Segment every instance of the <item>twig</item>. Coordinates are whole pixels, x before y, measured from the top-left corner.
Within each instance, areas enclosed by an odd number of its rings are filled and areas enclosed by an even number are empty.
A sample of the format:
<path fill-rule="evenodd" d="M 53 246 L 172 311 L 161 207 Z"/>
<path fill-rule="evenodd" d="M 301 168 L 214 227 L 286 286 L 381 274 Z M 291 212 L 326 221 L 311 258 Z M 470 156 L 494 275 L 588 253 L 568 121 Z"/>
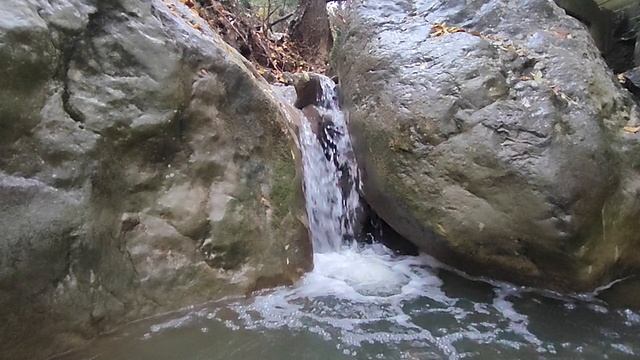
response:
<path fill-rule="evenodd" d="M 278 24 L 279 23 L 284 21 L 288 19 L 294 15 L 296 13 L 294 12 L 291 13 L 280 18 L 276 20 L 270 24 L 269 25 L 270 28 Z"/>

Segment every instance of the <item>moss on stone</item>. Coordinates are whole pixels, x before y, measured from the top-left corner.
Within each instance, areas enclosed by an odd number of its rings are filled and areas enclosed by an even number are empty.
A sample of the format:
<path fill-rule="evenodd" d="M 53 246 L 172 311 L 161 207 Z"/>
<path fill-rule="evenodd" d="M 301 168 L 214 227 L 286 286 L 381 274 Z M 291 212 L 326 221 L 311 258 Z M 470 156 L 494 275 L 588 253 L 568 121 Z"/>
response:
<path fill-rule="evenodd" d="M 291 205 L 293 202 L 296 191 L 295 187 L 297 186 L 295 179 L 296 174 L 293 160 L 281 151 L 278 158 L 275 161 L 272 169 L 273 173 L 273 177 L 271 189 L 271 202 L 274 209 L 274 214 L 276 220 L 284 218 L 290 210 Z"/>
<path fill-rule="evenodd" d="M 249 204 L 242 204 L 238 202 L 229 203 L 229 208 L 224 218 L 213 226 L 212 233 L 213 242 L 209 248 L 204 249 L 207 255 L 207 263 L 211 266 L 222 268 L 226 270 L 239 268 L 246 260 L 250 256 L 251 250 L 250 244 L 255 244 L 260 235 L 260 230 L 256 223 L 256 219 L 245 216 L 235 216 L 238 212 L 243 213 L 237 208 L 242 207 L 250 208 Z"/>

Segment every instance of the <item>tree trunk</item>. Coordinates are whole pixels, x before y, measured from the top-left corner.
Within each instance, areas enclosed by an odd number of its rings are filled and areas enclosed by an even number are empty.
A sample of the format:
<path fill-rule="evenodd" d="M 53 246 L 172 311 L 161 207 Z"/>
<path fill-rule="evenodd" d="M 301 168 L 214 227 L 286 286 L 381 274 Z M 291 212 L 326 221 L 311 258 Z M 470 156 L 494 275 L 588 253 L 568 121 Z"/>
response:
<path fill-rule="evenodd" d="M 299 0 L 299 3 L 296 16 L 290 25 L 290 36 L 308 55 L 314 56 L 320 61 L 325 62 L 333 45 L 333 40 L 326 5 L 326 0 Z"/>

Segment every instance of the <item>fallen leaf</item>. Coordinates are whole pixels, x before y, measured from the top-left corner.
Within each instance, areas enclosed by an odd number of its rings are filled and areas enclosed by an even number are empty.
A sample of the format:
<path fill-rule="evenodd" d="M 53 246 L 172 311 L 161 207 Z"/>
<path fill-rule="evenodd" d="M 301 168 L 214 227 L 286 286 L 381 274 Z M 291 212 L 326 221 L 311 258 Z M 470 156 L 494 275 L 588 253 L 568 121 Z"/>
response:
<path fill-rule="evenodd" d="M 268 208 L 271 208 L 272 206 L 269 200 L 266 198 L 262 196 L 260 200 L 262 205 Z"/>
<path fill-rule="evenodd" d="M 543 76 L 541 71 L 539 70 L 533 73 L 532 74 L 533 80 L 535 80 L 537 82 L 541 82 L 543 80 Z"/>
<path fill-rule="evenodd" d="M 624 126 L 624 131 L 630 133 L 636 134 L 636 133 L 640 132 L 640 126 L 626 126 L 625 128 Z"/>
<path fill-rule="evenodd" d="M 453 26 L 449 26 L 444 23 L 437 23 L 432 27 L 430 35 L 432 37 L 437 37 L 445 35 L 450 34 L 461 32 L 466 32 L 465 30 L 459 27 Z"/>
<path fill-rule="evenodd" d="M 565 38 L 571 38 L 571 36 L 570 32 L 563 30 L 556 30 L 552 32 L 556 37 Z"/>

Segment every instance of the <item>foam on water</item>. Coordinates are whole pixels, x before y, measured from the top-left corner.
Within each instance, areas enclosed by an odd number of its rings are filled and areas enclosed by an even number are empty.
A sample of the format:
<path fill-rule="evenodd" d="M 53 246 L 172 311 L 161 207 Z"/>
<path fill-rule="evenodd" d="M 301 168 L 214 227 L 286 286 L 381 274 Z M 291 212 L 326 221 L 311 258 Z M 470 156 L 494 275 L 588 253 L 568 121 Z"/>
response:
<path fill-rule="evenodd" d="M 351 246 L 332 253 L 319 253 L 314 256 L 316 267 L 293 287 L 281 288 L 260 294 L 248 300 L 236 301 L 227 305 L 227 312 L 217 318 L 230 328 L 260 331 L 283 329 L 294 332 L 312 332 L 351 355 L 362 354 L 361 358 L 375 358 L 376 354 L 404 354 L 410 358 L 416 354 L 430 354 L 436 358 L 458 359 L 478 355 L 477 348 L 487 345 L 501 350 L 496 353 L 535 354 L 556 355 L 560 350 L 574 352 L 584 348 L 585 344 L 569 342 L 563 344 L 543 340 L 531 330 L 529 317 L 515 308 L 514 300 L 520 300 L 526 296 L 543 297 L 539 292 L 499 282 L 483 283 L 491 297 L 483 301 L 452 297 L 446 293 L 440 273 L 448 273 L 439 262 L 428 256 L 396 256 L 380 244 L 363 246 Z M 637 314 L 627 310 L 615 313 L 620 322 L 626 319 L 629 327 L 639 328 Z M 613 342 L 610 348 L 621 354 L 630 354 L 638 350 L 640 344 L 618 343 Z M 590 316 L 599 314 L 590 310 L 592 303 L 578 303 L 576 313 L 588 309 Z M 611 339 L 619 339 L 621 335 L 609 334 Z M 562 301 L 573 301 L 569 298 Z"/>
<path fill-rule="evenodd" d="M 315 254 L 316 268 L 293 286 L 264 291 L 247 298 L 227 300 L 149 323 L 138 332 L 130 329 L 110 342 L 94 345 L 92 350 L 66 359 L 73 360 L 92 358 L 109 360 L 132 359 L 150 360 L 201 359 L 238 360 L 263 358 L 267 360 L 336 359 L 457 359 L 465 358 L 514 359 L 635 359 L 640 353 L 640 315 L 634 311 L 609 309 L 607 314 L 593 308 L 602 304 L 583 300 L 592 296 L 561 297 L 547 292 L 514 286 L 510 284 L 471 278 L 453 272 L 428 256 L 396 256 L 379 244 L 360 247 L 344 247 L 337 252 Z"/>
<path fill-rule="evenodd" d="M 433 344 L 438 342 L 429 332 L 413 324 L 402 308 L 404 302 L 421 297 L 426 297 L 444 306 L 449 306 L 456 303 L 440 290 L 441 280 L 424 266 L 424 258 L 395 256 L 381 245 L 372 245 L 364 247 L 345 247 L 339 252 L 315 254 L 315 269 L 301 280 L 294 288 L 285 288 L 255 297 L 250 304 L 236 303 L 230 307 L 238 314 L 238 319 L 244 328 L 265 329 L 286 327 L 292 329 L 308 329 L 321 335 L 328 340 L 334 339 L 345 345 L 358 347 L 365 343 L 423 340 Z"/>

